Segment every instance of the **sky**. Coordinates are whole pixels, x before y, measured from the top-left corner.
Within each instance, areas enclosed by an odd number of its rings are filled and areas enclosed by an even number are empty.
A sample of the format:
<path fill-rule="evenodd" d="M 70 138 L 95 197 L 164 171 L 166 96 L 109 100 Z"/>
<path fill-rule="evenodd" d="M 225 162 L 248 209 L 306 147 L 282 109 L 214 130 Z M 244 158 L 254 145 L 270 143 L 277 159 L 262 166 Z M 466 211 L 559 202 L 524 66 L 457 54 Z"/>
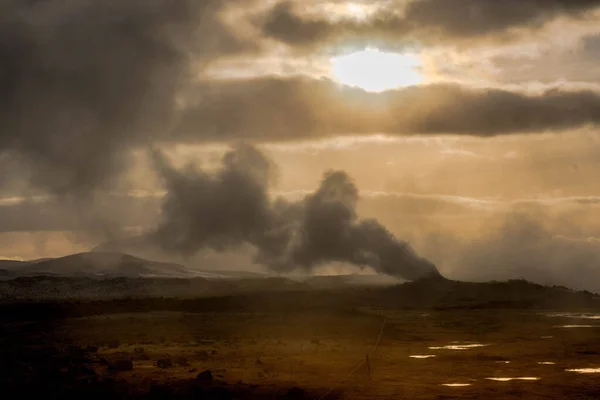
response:
<path fill-rule="evenodd" d="M 446 277 L 479 280 L 523 278 L 539 282 L 599 291 L 600 287 L 600 168 L 600 0 L 380 0 L 376 1 L 248 0 L 106 0 L 7 0 L 0 4 L 0 186 L 0 258 L 27 259 L 61 256 L 111 242 L 122 251 L 136 252 L 127 244 L 131 235 L 152 236 L 157 249 L 137 250 L 151 257 L 174 259 L 202 268 L 258 269 L 284 262 L 274 246 L 293 246 L 285 261 L 329 272 L 353 270 L 347 263 L 374 265 L 361 257 L 319 253 L 318 244 L 330 239 L 317 235 L 335 213 L 338 228 L 356 235 L 380 233 L 409 244 L 418 255 L 432 262 Z M 309 207 L 333 191 L 341 208 Z M 285 242 L 265 238 L 275 229 L 264 220 L 277 220 Z M 296 232 L 313 239 L 295 245 Z M 300 228 L 281 228 L 304 218 Z M 310 209 L 319 228 L 311 232 Z"/>

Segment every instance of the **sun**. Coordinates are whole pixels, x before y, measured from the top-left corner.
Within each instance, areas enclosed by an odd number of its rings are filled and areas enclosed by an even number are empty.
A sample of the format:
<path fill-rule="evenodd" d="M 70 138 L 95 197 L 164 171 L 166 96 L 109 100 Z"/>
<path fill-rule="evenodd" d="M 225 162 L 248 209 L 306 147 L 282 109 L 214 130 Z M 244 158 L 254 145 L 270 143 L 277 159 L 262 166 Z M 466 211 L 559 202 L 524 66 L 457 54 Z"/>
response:
<path fill-rule="evenodd" d="M 424 80 L 419 70 L 421 63 L 418 57 L 414 55 L 388 52 L 384 52 L 377 49 L 367 49 L 363 51 L 337 57 L 331 59 L 331 74 L 333 79 L 345 85 L 358 87 L 371 92 L 379 92 L 400 87 L 417 85 Z"/>

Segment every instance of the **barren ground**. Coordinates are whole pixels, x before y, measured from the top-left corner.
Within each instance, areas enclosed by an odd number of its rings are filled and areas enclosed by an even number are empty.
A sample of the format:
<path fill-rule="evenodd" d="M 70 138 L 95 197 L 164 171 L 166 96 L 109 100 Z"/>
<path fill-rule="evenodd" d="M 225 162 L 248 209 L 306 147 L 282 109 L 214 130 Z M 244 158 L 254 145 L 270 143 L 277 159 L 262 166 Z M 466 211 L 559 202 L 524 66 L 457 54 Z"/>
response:
<path fill-rule="evenodd" d="M 298 296 L 298 304 L 268 307 L 211 307 L 219 304 L 219 299 L 198 300 L 198 312 L 189 304 L 179 310 L 135 311 L 144 300 L 134 302 L 123 313 L 109 303 L 71 304 L 67 308 L 80 311 L 60 314 L 47 313 L 40 304 L 34 315 L 31 308 L 16 316 L 13 309 L 1 325 L 2 383 L 8 391 L 43 395 L 48 398 L 80 394 L 90 398 L 120 398 L 143 397 L 170 398 L 268 398 L 291 397 L 319 398 L 335 387 L 326 398 L 369 399 L 451 399 L 511 399 L 600 399 L 600 374 L 571 372 L 566 369 L 600 368 L 600 326 L 595 313 L 588 309 L 587 319 L 575 316 L 551 316 L 552 310 L 510 308 L 417 308 L 405 309 L 367 306 L 303 307 L 302 297 Z M 369 358 L 370 373 L 365 361 L 346 381 L 340 382 L 370 354 L 381 332 L 380 342 Z M 212 381 L 196 376 L 206 370 L 211 370 Z M 526 380 L 500 381 L 487 378 L 531 378 Z M 279 295 L 271 294 L 270 300 L 276 303 Z M 567 328 L 562 325 L 587 325 Z M 445 384 L 466 385 L 453 387 Z"/>

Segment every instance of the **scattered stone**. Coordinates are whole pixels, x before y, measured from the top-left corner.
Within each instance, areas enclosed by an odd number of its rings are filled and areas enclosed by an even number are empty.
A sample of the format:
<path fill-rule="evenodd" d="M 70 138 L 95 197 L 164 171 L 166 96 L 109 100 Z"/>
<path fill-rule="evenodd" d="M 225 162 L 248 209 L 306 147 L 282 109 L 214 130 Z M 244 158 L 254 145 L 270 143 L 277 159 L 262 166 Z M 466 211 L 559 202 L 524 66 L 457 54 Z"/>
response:
<path fill-rule="evenodd" d="M 173 366 L 173 361 L 169 358 L 163 358 L 158 360 L 157 361 L 156 366 L 159 368 L 163 369 L 170 368 Z"/>
<path fill-rule="evenodd" d="M 133 355 L 136 359 L 141 360 L 149 360 L 150 358 L 145 349 L 141 347 L 137 347 L 139 348 L 134 348 L 133 353 Z"/>
<path fill-rule="evenodd" d="M 210 355 L 208 351 L 204 350 L 203 350 L 196 352 L 195 355 L 196 358 L 201 361 L 206 361 L 210 359 Z"/>
<path fill-rule="evenodd" d="M 182 356 L 177 356 L 175 360 L 175 363 L 180 366 L 188 366 L 189 364 L 188 360 L 186 357 Z"/>

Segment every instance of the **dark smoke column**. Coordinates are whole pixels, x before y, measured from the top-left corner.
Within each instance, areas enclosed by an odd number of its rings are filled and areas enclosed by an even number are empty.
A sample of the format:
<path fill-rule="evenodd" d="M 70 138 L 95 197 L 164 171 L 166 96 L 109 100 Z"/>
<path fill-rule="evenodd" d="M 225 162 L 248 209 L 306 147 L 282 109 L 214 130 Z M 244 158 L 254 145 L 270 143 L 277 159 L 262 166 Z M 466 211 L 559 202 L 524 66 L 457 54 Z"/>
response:
<path fill-rule="evenodd" d="M 408 280 L 417 280 L 429 278 L 439 278 L 441 275 L 434 264 L 425 258 L 419 257 L 408 243 L 399 240 L 390 232 L 376 220 L 366 220 L 359 223 L 356 228 L 357 242 L 358 246 L 362 246 L 368 254 L 370 254 L 376 265 L 369 264 L 381 273 Z"/>
<path fill-rule="evenodd" d="M 331 171 L 326 173 L 318 189 L 299 203 L 290 204 L 283 214 L 279 214 L 275 221 L 275 228 L 271 230 L 278 233 L 271 244 L 258 246 L 262 253 L 262 261 L 273 269 L 284 272 L 291 269 L 300 268 L 311 270 L 316 266 L 330 262 L 347 262 L 363 267 L 369 266 L 377 272 L 408 280 L 414 280 L 441 276 L 435 266 L 429 261 L 417 256 L 408 243 L 399 240 L 375 219 L 362 220 L 357 217 L 356 208 L 359 197 L 358 189 L 349 176 L 343 171 Z"/>
<path fill-rule="evenodd" d="M 362 267 L 370 267 L 379 273 L 410 280 L 441 276 L 435 266 L 428 261 L 417 256 L 408 243 L 399 240 L 375 219 L 360 220 L 355 209 L 359 198 L 358 188 L 344 171 L 331 171 L 326 173 L 318 189 L 297 203 L 280 199 L 272 200 L 269 194 L 269 184 L 272 180 L 274 164 L 261 152 L 251 145 L 238 145 L 224 155 L 220 169 L 208 172 L 192 166 L 177 171 L 159 151 L 152 153 L 155 169 L 163 179 L 168 193 L 163 204 L 161 221 L 154 232 L 149 235 L 149 241 L 160 246 L 163 250 L 183 256 L 191 256 L 205 249 L 227 251 L 249 244 L 257 250 L 255 262 L 279 273 L 288 273 L 301 268 L 310 272 L 316 267 L 332 262 L 346 262 Z"/>

